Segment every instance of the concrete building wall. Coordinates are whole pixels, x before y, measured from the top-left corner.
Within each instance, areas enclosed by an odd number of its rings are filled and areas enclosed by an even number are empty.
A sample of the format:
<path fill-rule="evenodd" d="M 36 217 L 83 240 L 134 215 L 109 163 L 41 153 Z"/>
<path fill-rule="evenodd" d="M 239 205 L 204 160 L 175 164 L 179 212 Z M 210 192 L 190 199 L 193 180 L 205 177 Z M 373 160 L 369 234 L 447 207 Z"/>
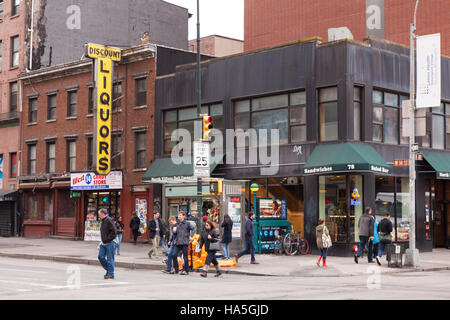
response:
<path fill-rule="evenodd" d="M 244 42 L 240 40 L 231 38 L 214 35 L 211 36 L 200 38 L 200 43 L 201 53 L 207 55 L 217 57 L 221 57 L 236 54 L 243 52 L 244 46 Z M 193 52 L 197 52 L 197 39 L 189 40 L 189 51 Z"/>
<path fill-rule="evenodd" d="M 118 0 L 34 0 L 33 69 L 55 65 L 81 59 L 84 53 L 84 43 L 95 43 L 124 48 L 139 45 L 144 32 L 148 32 L 152 43 L 170 46 L 182 49 L 187 49 L 188 25 L 188 10 L 159 0 L 132 0 L 128 1 Z M 29 11 L 27 18 L 27 25 L 31 25 L 31 0 L 27 0 Z"/>
<path fill-rule="evenodd" d="M 366 15 L 366 10 L 371 4 L 375 3 L 379 5 L 381 17 L 380 23 L 383 30 L 385 39 L 391 41 L 409 46 L 409 37 L 410 25 L 413 20 L 415 0 L 351 0 L 347 1 L 335 0 L 261 0 L 257 1 L 245 0 L 245 12 L 244 27 L 245 51 L 257 49 L 316 36 L 322 37 L 324 41 L 328 41 L 328 28 L 348 27 L 354 39 L 360 41 L 373 31 L 367 29 L 367 22 L 373 15 Z M 448 24 L 448 14 L 450 10 L 450 1 L 446 0 L 420 1 L 417 13 L 417 35 L 422 35 L 436 33 L 441 33 L 441 49 L 443 54 L 450 55 L 450 24 Z"/>

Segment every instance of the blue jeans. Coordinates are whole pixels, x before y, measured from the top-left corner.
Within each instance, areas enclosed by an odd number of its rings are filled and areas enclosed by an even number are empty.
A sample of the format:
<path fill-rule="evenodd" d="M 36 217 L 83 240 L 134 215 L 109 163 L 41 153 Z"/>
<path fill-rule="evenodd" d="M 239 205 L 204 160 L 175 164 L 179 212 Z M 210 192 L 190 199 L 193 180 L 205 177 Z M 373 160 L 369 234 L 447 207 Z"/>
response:
<path fill-rule="evenodd" d="M 169 249 L 168 254 L 166 270 L 169 272 L 171 271 L 172 267 L 172 261 L 175 251 L 175 246 L 176 245 L 172 244 Z M 178 272 L 178 269 L 176 269 L 175 272 Z"/>
<path fill-rule="evenodd" d="M 211 263 L 216 267 L 218 266 L 218 262 L 215 256 L 216 252 L 214 251 L 208 251 L 207 256 L 205 262 L 205 264 L 203 269 L 206 271 L 208 270 Z"/>
<path fill-rule="evenodd" d="M 327 251 L 328 248 L 322 248 L 324 249 L 320 249 L 320 256 L 324 259 L 326 259 Z"/>
<path fill-rule="evenodd" d="M 110 275 L 114 275 L 114 259 L 115 245 L 114 241 L 111 242 L 105 245 L 101 244 L 99 250 L 98 259 L 100 262 L 102 266 L 107 272 Z"/>
<path fill-rule="evenodd" d="M 361 256 L 366 245 L 367 243 L 368 247 L 368 261 L 372 261 L 373 259 L 373 241 L 369 241 L 369 237 L 367 236 L 359 236 L 360 240 L 359 248 L 357 254 L 358 258 L 359 257 Z"/>
<path fill-rule="evenodd" d="M 116 254 L 120 254 L 120 244 L 122 240 L 122 233 L 118 233 L 116 239 L 117 239 L 116 250 Z"/>
<path fill-rule="evenodd" d="M 225 258 L 229 258 L 229 245 L 231 244 L 227 243 L 222 243 L 222 248 L 223 254 Z"/>
<path fill-rule="evenodd" d="M 246 239 L 245 242 L 245 249 L 238 253 L 238 256 L 239 258 L 245 254 L 251 253 L 251 260 L 252 262 L 255 261 L 255 246 L 253 240 L 254 239 Z"/>
<path fill-rule="evenodd" d="M 160 240 L 161 245 L 163 246 L 164 252 L 168 254 L 169 252 L 169 248 L 164 238 L 161 237 Z"/>
<path fill-rule="evenodd" d="M 380 243 L 380 244 L 378 252 L 378 257 L 382 257 L 383 254 L 386 247 L 386 244 L 381 242 Z"/>
<path fill-rule="evenodd" d="M 173 255 L 173 265 L 175 269 L 175 272 L 178 272 L 179 268 L 178 262 L 177 258 L 179 253 L 182 252 L 184 261 L 183 271 L 189 273 L 189 266 L 188 249 L 188 245 L 175 245 L 175 247 Z"/>

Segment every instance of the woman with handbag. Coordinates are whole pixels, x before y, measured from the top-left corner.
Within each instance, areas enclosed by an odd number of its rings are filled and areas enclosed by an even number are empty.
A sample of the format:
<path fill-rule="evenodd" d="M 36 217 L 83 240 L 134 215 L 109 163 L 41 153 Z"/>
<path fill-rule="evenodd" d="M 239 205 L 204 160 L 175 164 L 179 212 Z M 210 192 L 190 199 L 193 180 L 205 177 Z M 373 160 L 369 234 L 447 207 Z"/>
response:
<path fill-rule="evenodd" d="M 207 220 L 203 231 L 200 238 L 199 247 L 201 249 L 204 243 L 205 247 L 205 250 L 207 253 L 206 261 L 201 274 L 202 277 L 207 277 L 207 272 L 211 263 L 215 266 L 216 270 L 215 278 L 222 274 L 220 270 L 218 262 L 215 256 L 216 252 L 220 250 L 220 241 L 219 234 L 216 228 L 216 224 L 211 220 Z"/>
<path fill-rule="evenodd" d="M 377 229 L 378 229 L 380 240 L 380 244 L 377 256 L 376 255 L 376 260 L 378 264 L 378 265 L 382 265 L 380 261 L 385 249 L 386 245 L 391 244 L 392 242 L 392 237 L 393 225 L 391 221 L 390 220 L 390 214 L 386 212 L 385 216 L 380 222 Z"/>
<path fill-rule="evenodd" d="M 321 219 L 318 220 L 318 225 L 316 228 L 316 238 L 317 246 L 320 251 L 320 256 L 318 257 L 317 264 L 320 268 L 320 262 L 323 258 L 323 267 L 327 267 L 326 260 L 327 251 L 330 246 L 331 248 L 332 242 L 331 244 L 331 239 L 328 228 L 325 225 L 325 221 Z"/>

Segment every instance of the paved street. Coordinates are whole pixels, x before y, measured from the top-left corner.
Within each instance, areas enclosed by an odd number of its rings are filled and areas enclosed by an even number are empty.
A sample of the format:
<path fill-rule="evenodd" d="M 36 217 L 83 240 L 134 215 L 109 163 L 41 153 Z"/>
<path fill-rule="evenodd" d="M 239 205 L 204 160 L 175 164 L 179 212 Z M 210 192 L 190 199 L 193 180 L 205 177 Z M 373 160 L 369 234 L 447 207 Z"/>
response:
<path fill-rule="evenodd" d="M 434 300 L 450 299 L 450 271 L 410 272 L 395 274 L 383 274 L 371 273 L 364 276 L 332 277 L 284 277 L 254 276 L 231 274 L 226 274 L 219 278 L 212 277 L 212 273 L 207 279 L 200 277 L 199 273 L 192 273 L 188 276 L 168 275 L 152 270 L 137 270 L 117 268 L 115 280 L 103 280 L 104 271 L 99 266 L 77 265 L 55 262 L 22 259 L 0 258 L 0 299 L 25 299 L 29 300 L 40 299 L 105 299 L 105 297 L 114 297 L 121 300 L 134 299 L 156 299 L 161 300 L 178 299 L 198 300 L 202 299 L 275 300 L 304 299 L 426 299 Z"/>

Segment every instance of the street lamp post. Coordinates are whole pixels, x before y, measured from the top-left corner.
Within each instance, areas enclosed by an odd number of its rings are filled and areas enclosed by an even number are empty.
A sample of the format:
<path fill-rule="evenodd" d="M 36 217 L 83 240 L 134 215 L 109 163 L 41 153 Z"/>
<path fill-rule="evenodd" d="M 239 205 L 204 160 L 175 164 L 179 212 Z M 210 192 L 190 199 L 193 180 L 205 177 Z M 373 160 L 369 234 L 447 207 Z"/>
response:
<path fill-rule="evenodd" d="M 415 159 L 415 153 L 412 149 L 415 142 L 415 60 L 414 55 L 415 39 L 416 37 L 414 33 L 416 29 L 416 16 L 419 0 L 417 0 L 414 11 L 414 21 L 410 26 L 410 118 L 409 157 L 409 170 L 410 168 L 409 176 L 409 193 L 410 197 L 409 206 L 409 217 L 410 221 L 409 238 L 409 249 L 406 250 L 405 261 L 405 265 L 415 267 L 419 265 L 419 252 L 416 248 L 415 213 L 415 184 L 416 180 Z"/>
<path fill-rule="evenodd" d="M 197 0 L 197 115 L 200 120 L 202 112 L 201 108 L 201 82 L 200 49 L 200 17 L 199 0 Z M 202 179 L 197 176 L 197 210 L 198 214 L 197 215 L 198 219 L 201 219 L 202 213 Z M 202 139 L 202 134 L 198 138 L 200 142 Z"/>

